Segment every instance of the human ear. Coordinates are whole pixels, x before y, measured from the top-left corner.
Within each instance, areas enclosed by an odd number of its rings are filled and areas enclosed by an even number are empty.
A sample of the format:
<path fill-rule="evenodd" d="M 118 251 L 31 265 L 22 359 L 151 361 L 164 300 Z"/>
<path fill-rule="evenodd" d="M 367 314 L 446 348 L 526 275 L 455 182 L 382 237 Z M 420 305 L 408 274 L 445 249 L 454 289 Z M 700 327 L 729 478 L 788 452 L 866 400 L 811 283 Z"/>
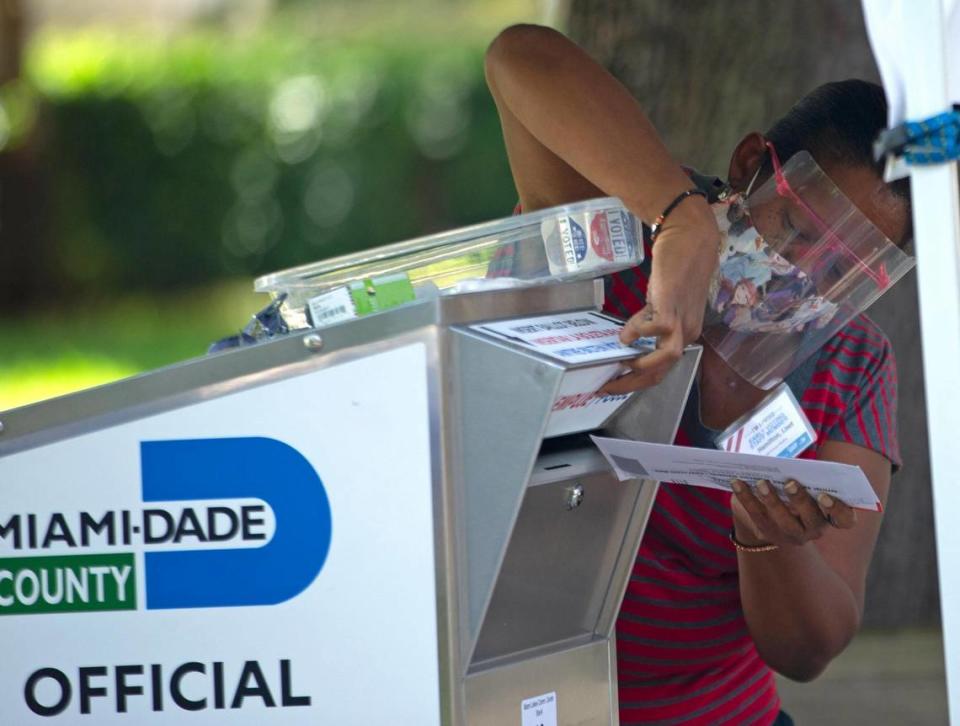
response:
<path fill-rule="evenodd" d="M 728 180 L 732 188 L 736 191 L 744 191 L 762 165 L 767 154 L 766 140 L 760 132 L 751 132 L 741 139 L 731 157 L 728 173 Z"/>

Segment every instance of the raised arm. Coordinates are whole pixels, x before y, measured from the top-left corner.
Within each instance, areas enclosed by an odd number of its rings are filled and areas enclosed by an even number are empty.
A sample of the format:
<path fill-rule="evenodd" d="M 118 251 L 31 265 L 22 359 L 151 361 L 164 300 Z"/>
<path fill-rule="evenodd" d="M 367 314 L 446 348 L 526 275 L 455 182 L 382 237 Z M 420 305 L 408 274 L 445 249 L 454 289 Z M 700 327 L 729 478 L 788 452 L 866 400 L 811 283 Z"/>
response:
<path fill-rule="evenodd" d="M 527 211 L 591 197 L 607 195 L 620 197 L 629 209 L 649 226 L 674 198 L 693 185 L 677 162 L 671 157 L 635 99 L 626 89 L 579 47 L 556 31 L 538 26 L 520 25 L 506 29 L 494 41 L 487 52 L 486 69 L 488 84 L 499 111 L 510 164 L 523 208 Z M 618 392 L 655 384 L 681 355 L 684 344 L 700 336 L 707 286 L 716 264 L 719 234 L 710 209 L 701 197 L 689 197 L 670 214 L 656 243 L 646 309 L 633 317 L 624 332 L 625 343 L 646 334 L 660 336 L 660 350 L 637 361 L 633 372 L 607 387 Z"/>

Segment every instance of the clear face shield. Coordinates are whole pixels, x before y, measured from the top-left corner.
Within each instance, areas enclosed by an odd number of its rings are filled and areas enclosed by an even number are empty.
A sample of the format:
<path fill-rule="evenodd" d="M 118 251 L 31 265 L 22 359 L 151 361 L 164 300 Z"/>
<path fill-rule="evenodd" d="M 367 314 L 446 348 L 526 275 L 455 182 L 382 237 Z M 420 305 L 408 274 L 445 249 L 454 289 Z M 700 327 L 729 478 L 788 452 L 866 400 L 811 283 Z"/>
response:
<path fill-rule="evenodd" d="M 761 389 L 771 389 L 823 345 L 848 322 L 872 304 L 913 266 L 915 261 L 888 239 L 840 190 L 805 150 L 795 154 L 782 167 L 772 145 L 768 144 L 774 174 L 760 186 L 713 206 L 722 237 L 719 266 L 710 287 L 702 337 L 742 377 Z"/>

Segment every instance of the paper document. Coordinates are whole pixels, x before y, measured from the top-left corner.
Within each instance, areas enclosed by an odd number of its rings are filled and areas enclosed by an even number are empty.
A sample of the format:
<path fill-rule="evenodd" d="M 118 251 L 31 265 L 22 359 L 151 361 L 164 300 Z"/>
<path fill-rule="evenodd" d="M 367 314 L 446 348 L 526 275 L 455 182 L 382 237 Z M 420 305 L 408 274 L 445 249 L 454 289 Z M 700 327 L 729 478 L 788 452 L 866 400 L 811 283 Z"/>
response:
<path fill-rule="evenodd" d="M 656 346 L 653 338 L 642 338 L 630 346 L 624 346 L 618 338 L 624 323 L 602 313 L 591 311 L 584 311 L 523 318 L 471 325 L 473 329 L 522 345 L 545 355 L 570 363 L 579 363 L 632 358 L 643 352 L 650 352 Z"/>
<path fill-rule="evenodd" d="M 591 436 L 594 442 L 610 463 L 621 481 L 634 478 L 645 478 L 660 482 L 671 482 L 731 491 L 731 480 L 740 479 L 752 485 L 761 479 L 767 480 L 783 496 L 783 486 L 791 479 L 808 489 L 815 496 L 823 492 L 855 508 L 882 512 L 882 505 L 860 467 L 832 462 L 763 456 L 705 449 L 648 443 Z"/>

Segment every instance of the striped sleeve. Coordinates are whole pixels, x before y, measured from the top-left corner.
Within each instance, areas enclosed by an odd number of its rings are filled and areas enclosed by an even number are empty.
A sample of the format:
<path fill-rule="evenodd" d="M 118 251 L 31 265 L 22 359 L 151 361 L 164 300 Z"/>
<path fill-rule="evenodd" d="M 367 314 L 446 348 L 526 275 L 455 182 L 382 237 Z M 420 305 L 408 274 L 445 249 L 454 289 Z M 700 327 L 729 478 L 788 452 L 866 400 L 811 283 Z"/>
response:
<path fill-rule="evenodd" d="M 901 464 L 897 427 L 897 373 L 894 353 L 888 339 L 870 319 L 862 315 L 852 321 L 827 344 L 822 351 L 815 378 L 824 388 L 832 389 L 833 399 L 837 403 L 836 414 L 825 428 L 823 438 L 855 444 L 880 453 L 898 469 Z"/>

